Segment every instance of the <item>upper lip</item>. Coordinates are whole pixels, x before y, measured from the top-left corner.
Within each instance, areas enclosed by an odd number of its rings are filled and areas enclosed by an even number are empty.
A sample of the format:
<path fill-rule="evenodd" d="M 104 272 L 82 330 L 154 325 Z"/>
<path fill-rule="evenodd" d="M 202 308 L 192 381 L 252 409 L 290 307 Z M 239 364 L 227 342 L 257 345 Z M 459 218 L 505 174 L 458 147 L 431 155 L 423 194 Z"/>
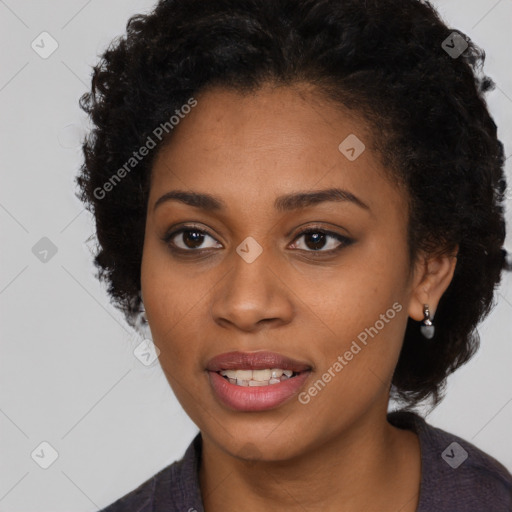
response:
<path fill-rule="evenodd" d="M 311 366 L 306 363 L 292 359 L 277 353 L 267 351 L 253 352 L 240 352 L 236 351 L 221 354 L 214 357 L 208 362 L 206 370 L 216 372 L 224 370 L 254 370 L 278 368 L 285 370 L 290 370 L 298 373 L 303 371 L 310 370 Z"/>

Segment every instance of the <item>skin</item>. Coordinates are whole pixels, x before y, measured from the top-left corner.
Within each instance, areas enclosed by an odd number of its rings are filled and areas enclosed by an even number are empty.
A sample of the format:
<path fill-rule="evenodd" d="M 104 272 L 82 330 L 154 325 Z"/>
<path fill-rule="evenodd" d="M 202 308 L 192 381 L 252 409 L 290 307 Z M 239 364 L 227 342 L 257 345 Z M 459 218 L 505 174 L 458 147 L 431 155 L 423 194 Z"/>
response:
<path fill-rule="evenodd" d="M 428 302 L 432 314 L 452 278 L 456 259 L 451 256 L 420 256 L 412 263 L 407 253 L 407 195 L 388 178 L 371 143 L 373 132 L 358 114 L 324 100 L 311 86 L 301 84 L 283 87 L 265 86 L 249 96 L 218 88 L 197 94 L 198 104 L 175 129 L 169 143 L 158 153 L 152 173 L 141 274 L 141 290 L 155 345 L 160 349 L 160 363 L 181 405 L 202 432 L 203 454 L 200 470 L 201 490 L 206 512 L 245 510 L 340 511 L 352 512 L 366 510 L 413 512 L 417 507 L 421 473 L 419 441 L 415 433 L 393 427 L 386 419 L 390 382 L 399 356 L 408 316 L 421 321 L 423 304 Z M 307 405 L 293 398 L 275 409 L 258 412 L 235 412 L 218 401 L 210 385 L 206 365 L 213 356 L 230 351 L 274 351 L 310 364 L 314 369 L 301 391 L 307 390 L 350 346 L 360 333 L 374 324 L 396 302 L 403 308 Z M 292 211 L 278 212 L 273 205 L 277 196 L 335 187 L 350 191 L 370 208 L 364 209 L 350 201 L 324 202 Z M 154 205 L 165 193 L 176 189 L 212 194 L 225 202 L 225 209 L 208 211 L 173 200 Z M 349 161 L 337 147 L 351 133 L 365 143 L 366 149 L 355 161 Z M 165 234 L 183 227 L 186 222 L 207 233 L 198 242 L 187 231 L 171 238 L 189 257 L 171 251 L 172 243 L 163 241 Z M 235 250 L 246 237 L 252 236 L 264 250 L 256 260 L 248 264 Z M 354 240 L 345 246 L 330 236 L 322 243 L 298 232 L 311 226 L 334 232 Z M 324 252 L 341 246 L 339 251 L 329 255 Z"/>

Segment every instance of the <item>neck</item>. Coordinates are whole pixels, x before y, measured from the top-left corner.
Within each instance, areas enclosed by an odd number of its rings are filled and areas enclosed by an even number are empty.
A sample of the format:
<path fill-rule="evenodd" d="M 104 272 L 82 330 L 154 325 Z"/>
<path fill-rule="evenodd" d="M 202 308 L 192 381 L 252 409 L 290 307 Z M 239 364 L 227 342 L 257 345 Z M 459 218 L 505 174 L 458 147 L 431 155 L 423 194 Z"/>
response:
<path fill-rule="evenodd" d="M 206 512 L 233 512 L 242 509 L 252 512 L 280 510 L 301 511 L 307 510 L 338 511 L 342 502 L 344 511 L 377 510 L 415 510 L 417 496 L 412 491 L 417 483 L 419 468 L 418 464 L 419 446 L 416 434 L 395 428 L 386 421 L 386 410 L 371 411 L 350 428 L 320 440 L 313 446 L 305 447 L 298 456 L 284 460 L 245 460 L 232 456 L 203 435 L 203 447 L 200 471 L 200 485 Z M 406 500 L 410 500 L 410 508 L 400 508 L 406 506 Z M 411 475 L 411 460 L 416 464 Z M 415 458 L 411 458 L 412 449 L 416 449 Z"/>

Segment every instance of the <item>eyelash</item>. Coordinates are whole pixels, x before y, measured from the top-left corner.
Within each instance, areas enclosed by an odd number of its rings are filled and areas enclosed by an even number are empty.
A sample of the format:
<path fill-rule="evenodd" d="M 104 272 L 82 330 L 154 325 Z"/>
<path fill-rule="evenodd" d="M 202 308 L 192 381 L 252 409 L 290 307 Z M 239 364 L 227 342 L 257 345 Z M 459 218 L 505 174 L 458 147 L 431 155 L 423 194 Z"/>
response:
<path fill-rule="evenodd" d="M 340 245 L 334 249 L 326 250 L 308 250 L 298 249 L 301 251 L 308 253 L 327 255 L 333 255 L 342 249 L 352 244 L 354 240 L 335 232 L 329 231 L 320 227 L 310 226 L 297 234 L 292 242 L 294 242 L 301 238 L 302 236 L 312 234 L 321 234 L 331 237 L 340 242 Z M 211 234 L 197 226 L 191 225 L 186 225 L 177 230 L 167 233 L 162 237 L 162 241 L 166 243 L 172 252 L 179 253 L 187 256 L 210 250 L 217 250 L 213 248 L 205 249 L 184 249 L 176 247 L 171 240 L 177 235 L 189 231 L 198 232 L 203 235 L 207 235 L 216 240 Z"/>

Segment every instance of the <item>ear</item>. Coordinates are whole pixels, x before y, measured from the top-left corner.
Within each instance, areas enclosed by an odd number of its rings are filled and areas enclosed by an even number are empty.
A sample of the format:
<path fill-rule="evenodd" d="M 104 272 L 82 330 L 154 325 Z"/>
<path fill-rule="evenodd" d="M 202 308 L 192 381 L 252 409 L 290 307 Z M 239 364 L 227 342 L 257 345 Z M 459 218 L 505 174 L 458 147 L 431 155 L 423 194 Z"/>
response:
<path fill-rule="evenodd" d="M 423 310 L 423 305 L 428 303 L 432 318 L 434 317 L 439 301 L 451 282 L 455 269 L 457 261 L 458 245 L 455 250 L 451 254 L 445 255 L 426 255 L 423 253 L 417 258 L 414 269 L 414 274 L 410 301 L 408 311 L 409 316 L 415 320 L 420 321 L 424 319 Z"/>

